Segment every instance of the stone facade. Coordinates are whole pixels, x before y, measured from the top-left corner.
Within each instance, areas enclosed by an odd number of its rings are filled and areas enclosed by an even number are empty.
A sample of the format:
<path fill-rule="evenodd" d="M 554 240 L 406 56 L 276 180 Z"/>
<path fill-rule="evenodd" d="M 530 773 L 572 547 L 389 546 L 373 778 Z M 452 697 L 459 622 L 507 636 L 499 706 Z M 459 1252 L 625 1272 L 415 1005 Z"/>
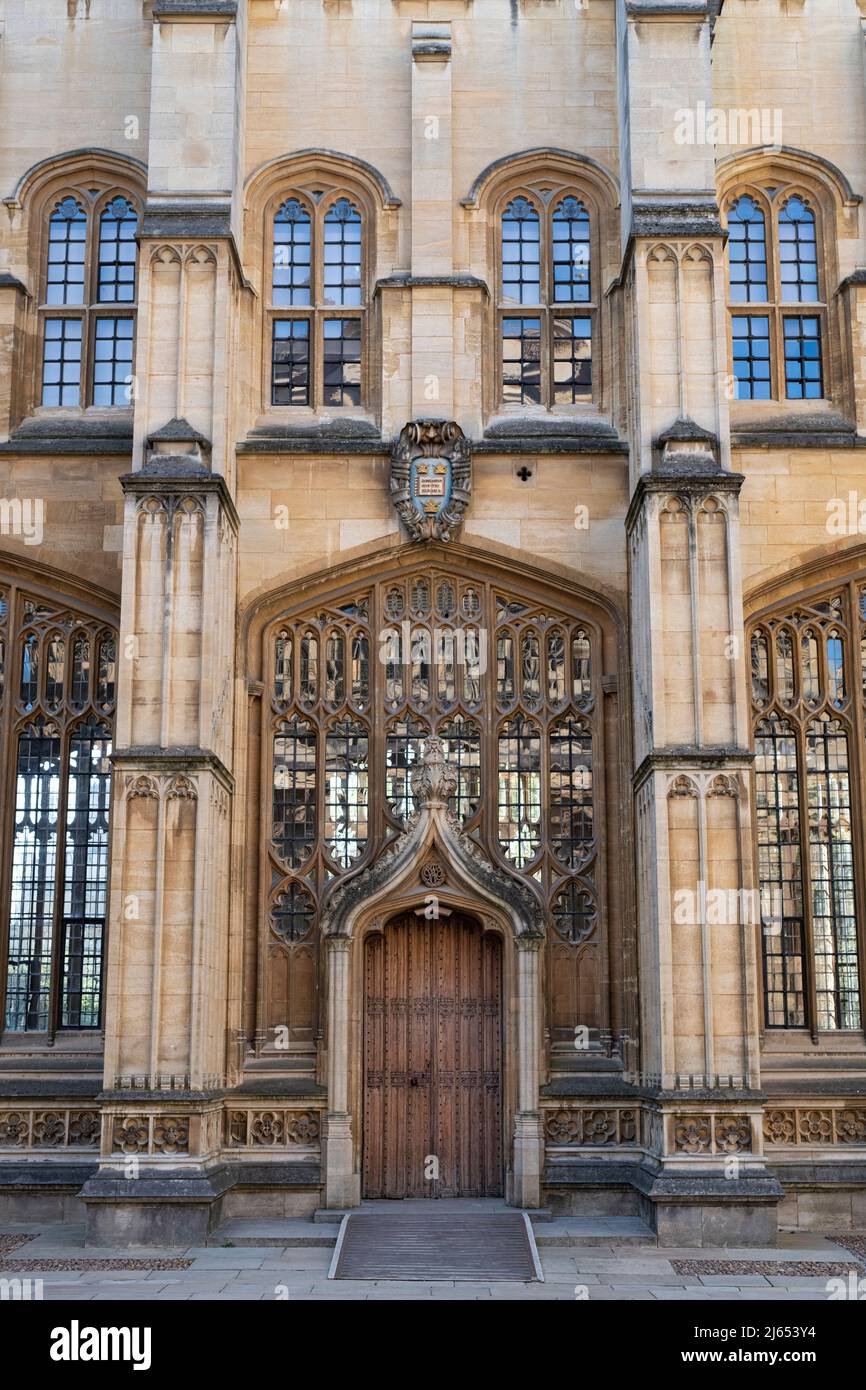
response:
<path fill-rule="evenodd" d="M 501 1166 L 506 1197 L 525 1208 L 642 1213 L 669 1244 L 772 1243 L 777 1226 L 866 1225 L 866 1038 L 855 1001 L 866 958 L 866 762 L 860 656 L 866 610 L 866 550 L 860 518 L 866 424 L 866 3 L 850 0 L 68 0 L 0 1 L 0 185 L 0 599 L 7 599 L 0 869 L 7 1009 L 0 1045 L 0 1219 L 85 1210 L 93 1244 L 202 1238 L 220 1215 L 288 1214 L 356 1204 L 364 1187 L 366 944 L 394 916 L 435 903 L 502 940 Z M 490 668 L 450 695 L 395 691 L 376 625 L 410 616 L 435 625 L 424 583 L 463 607 L 438 617 L 491 640 Z M 22 749 L 73 787 L 85 704 L 94 738 L 112 736 L 110 842 L 90 827 L 84 877 L 108 879 L 107 909 L 73 907 L 74 792 L 33 809 L 22 787 Z M 736 203 L 759 207 L 769 282 L 746 298 L 731 291 Z M 578 778 L 557 820 L 547 762 L 592 744 L 588 831 L 578 836 Z M 135 290 L 124 297 L 112 247 L 126 236 L 119 197 L 135 225 Z M 507 720 L 537 744 L 538 765 L 504 763 Z M 401 738 L 428 743 L 412 789 L 396 775 Z M 522 249 L 520 293 L 502 257 L 504 218 Z M 37 845 L 57 879 L 19 893 Z M 94 941 L 102 1004 L 86 995 L 80 961 Z M 369 775 L 369 832 L 359 809 L 358 739 Z M 76 697 L 77 633 L 94 683 Z M 457 758 L 452 705 L 475 730 Z M 567 198 L 573 266 L 556 252 Z M 318 745 L 318 771 L 303 785 L 297 758 Z M 295 685 L 281 691 L 286 643 L 295 642 Z M 72 366 L 58 377 L 48 342 L 62 342 Z M 770 744 L 789 762 L 768 791 Z M 556 674 L 562 633 L 575 667 Z M 459 759 L 478 748 L 478 786 Z M 308 839 L 304 785 L 318 798 Z M 443 527 L 438 476 L 453 490 Z M 417 484 L 418 456 L 441 466 Z M 278 844 L 276 801 L 292 824 Z"/>

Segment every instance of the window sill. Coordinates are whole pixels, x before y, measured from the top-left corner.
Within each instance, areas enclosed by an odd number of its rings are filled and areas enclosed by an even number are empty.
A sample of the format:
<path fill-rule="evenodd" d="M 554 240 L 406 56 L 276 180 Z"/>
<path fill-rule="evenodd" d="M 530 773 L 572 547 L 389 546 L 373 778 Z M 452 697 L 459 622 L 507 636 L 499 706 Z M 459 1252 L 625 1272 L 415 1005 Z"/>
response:
<path fill-rule="evenodd" d="M 546 411 L 496 414 L 488 423 L 481 441 L 473 447 L 476 453 L 536 454 L 543 453 L 591 453 L 628 454 L 628 443 L 619 438 L 615 430 L 606 419 L 596 412 L 587 409 L 578 413 Z"/>
<path fill-rule="evenodd" d="M 862 1092 L 866 1070 L 866 1038 L 861 1031 L 844 1031 L 820 1034 L 818 1042 L 813 1044 L 809 1030 L 800 1028 L 788 1030 L 765 1030 L 761 1051 L 762 1086 L 770 1095 L 829 1095 L 850 1096 L 853 1091 Z"/>
<path fill-rule="evenodd" d="M 283 407 L 267 413 L 237 446 L 239 453 L 329 453 L 382 454 L 390 449 L 389 443 L 383 440 L 379 427 L 370 416 L 363 412 L 347 411 L 338 415 L 321 414 L 311 410 Z"/>
<path fill-rule="evenodd" d="M 133 413 L 131 408 L 75 410 L 40 408 L 13 430 L 8 441 L 0 442 L 0 452 L 20 454 L 95 454 L 126 457 L 132 456 Z"/>
<path fill-rule="evenodd" d="M 784 401 L 732 403 L 730 413 L 731 440 L 734 447 L 800 448 L 861 448 L 866 441 L 857 436 L 855 424 L 840 413 L 829 400 L 808 402 Z"/>
<path fill-rule="evenodd" d="M 16 1072 L 22 1070 L 21 1055 L 25 1053 L 29 1064 L 41 1072 L 54 1066 L 68 1069 L 72 1060 L 76 1065 L 101 1072 L 101 1060 L 104 1048 L 102 1029 L 88 1030 L 74 1030 L 70 1029 L 54 1035 L 53 1041 L 49 1044 L 47 1032 L 6 1032 L 0 1035 L 0 1080 L 4 1069 L 4 1063 L 8 1065 L 12 1057 L 16 1058 Z"/>

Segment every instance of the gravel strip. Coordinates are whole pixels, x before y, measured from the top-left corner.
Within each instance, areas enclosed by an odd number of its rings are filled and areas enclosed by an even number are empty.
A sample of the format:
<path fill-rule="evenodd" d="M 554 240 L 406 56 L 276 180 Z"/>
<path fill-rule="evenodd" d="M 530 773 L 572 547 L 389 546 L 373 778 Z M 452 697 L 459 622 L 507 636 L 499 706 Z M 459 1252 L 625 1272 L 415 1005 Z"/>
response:
<path fill-rule="evenodd" d="M 788 1276 L 792 1278 L 836 1276 L 859 1270 L 858 1264 L 851 1262 L 805 1261 L 694 1260 L 683 1260 L 675 1259 L 670 1262 L 675 1273 L 681 1275 L 739 1275 Z"/>
<path fill-rule="evenodd" d="M 21 1246 L 36 1238 L 35 1234 L 17 1234 L 0 1233 L 0 1255 L 10 1253 L 17 1249 Z"/>
<path fill-rule="evenodd" d="M 0 1259 L 0 1270 L 15 1272 L 83 1272 L 113 1270 L 182 1270 L 190 1267 L 194 1261 L 184 1258 L 160 1259 Z"/>
<path fill-rule="evenodd" d="M 828 1238 L 849 1251 L 860 1259 L 861 1263 L 866 1263 L 866 1235 L 844 1232 L 840 1233 L 829 1233 Z"/>

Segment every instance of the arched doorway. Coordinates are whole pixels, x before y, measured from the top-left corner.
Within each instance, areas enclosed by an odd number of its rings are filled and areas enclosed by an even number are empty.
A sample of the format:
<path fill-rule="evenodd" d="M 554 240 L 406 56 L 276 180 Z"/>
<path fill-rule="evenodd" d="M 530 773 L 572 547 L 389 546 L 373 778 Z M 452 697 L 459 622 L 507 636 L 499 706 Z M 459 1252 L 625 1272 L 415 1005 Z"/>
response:
<path fill-rule="evenodd" d="M 502 1195 L 502 953 L 499 935 L 484 930 L 471 915 L 456 912 L 428 920 L 423 910 L 407 911 L 387 922 L 380 931 L 367 934 L 364 945 L 363 1196 L 367 1198 L 439 1197 L 486 1197 Z"/>

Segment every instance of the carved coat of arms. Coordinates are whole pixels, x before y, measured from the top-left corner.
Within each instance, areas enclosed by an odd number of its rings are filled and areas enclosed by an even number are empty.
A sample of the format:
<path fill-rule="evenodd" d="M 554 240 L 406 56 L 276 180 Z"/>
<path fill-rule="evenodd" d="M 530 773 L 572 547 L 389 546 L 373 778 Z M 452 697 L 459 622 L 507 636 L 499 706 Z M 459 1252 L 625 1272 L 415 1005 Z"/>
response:
<path fill-rule="evenodd" d="M 471 495 L 471 446 L 457 423 L 439 420 L 419 420 L 406 424 L 392 448 L 390 487 L 392 499 L 397 513 L 413 540 L 437 539 L 448 542 L 460 525 Z"/>

